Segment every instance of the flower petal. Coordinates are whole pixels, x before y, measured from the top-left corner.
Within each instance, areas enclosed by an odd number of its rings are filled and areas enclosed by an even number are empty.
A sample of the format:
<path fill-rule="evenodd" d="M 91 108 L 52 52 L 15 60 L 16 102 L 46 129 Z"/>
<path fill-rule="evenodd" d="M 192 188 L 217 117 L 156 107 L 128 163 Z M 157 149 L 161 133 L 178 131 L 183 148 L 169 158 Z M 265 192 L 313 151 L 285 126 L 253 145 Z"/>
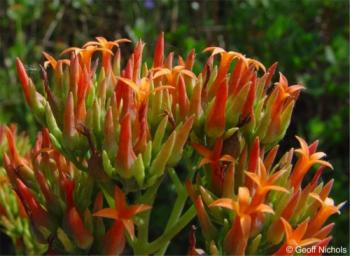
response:
<path fill-rule="evenodd" d="M 232 210 L 234 210 L 233 205 L 233 200 L 228 198 L 222 198 L 220 199 L 219 199 L 215 201 L 209 205 L 210 209 L 212 207 L 221 207 L 226 208 Z"/>
<path fill-rule="evenodd" d="M 119 220 L 119 215 L 117 210 L 113 208 L 106 208 L 102 209 L 94 213 L 93 216 L 98 217 L 108 218 L 117 220 L 118 218 Z"/>

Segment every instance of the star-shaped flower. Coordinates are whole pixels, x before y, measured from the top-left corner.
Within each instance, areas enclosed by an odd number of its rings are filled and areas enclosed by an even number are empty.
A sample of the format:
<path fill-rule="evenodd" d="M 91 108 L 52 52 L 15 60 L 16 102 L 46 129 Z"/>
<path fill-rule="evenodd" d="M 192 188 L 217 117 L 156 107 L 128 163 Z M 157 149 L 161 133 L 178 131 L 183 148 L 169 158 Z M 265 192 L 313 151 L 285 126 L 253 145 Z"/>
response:
<path fill-rule="evenodd" d="M 127 206 L 125 193 L 116 185 L 114 196 L 115 202 L 115 208 L 105 208 L 98 211 L 93 214 L 96 217 L 101 217 L 113 219 L 117 221 L 121 221 L 124 227 L 127 231 L 132 240 L 134 237 L 134 223 L 132 219 L 135 215 L 144 211 L 148 210 L 152 207 L 144 204 L 138 204 Z"/>

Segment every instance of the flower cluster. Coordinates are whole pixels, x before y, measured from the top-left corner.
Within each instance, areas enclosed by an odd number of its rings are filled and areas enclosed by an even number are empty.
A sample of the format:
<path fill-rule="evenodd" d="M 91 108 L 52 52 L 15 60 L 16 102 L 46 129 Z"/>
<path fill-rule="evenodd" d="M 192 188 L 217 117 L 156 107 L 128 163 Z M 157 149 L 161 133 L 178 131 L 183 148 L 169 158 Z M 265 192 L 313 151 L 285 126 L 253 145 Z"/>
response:
<path fill-rule="evenodd" d="M 323 169 L 333 167 L 322 158 L 326 155 L 317 151 L 317 141 L 309 145 L 301 138 L 297 137 L 301 148 L 288 151 L 278 159 L 278 143 L 284 136 L 289 125 L 295 103 L 303 86 L 289 84 L 284 75 L 280 73 L 278 83 L 271 83 L 278 63 L 266 69 L 264 65 L 237 52 L 211 47 L 205 49 L 208 59 L 198 74 L 192 70 L 196 60 L 194 51 L 174 59 L 174 52 L 164 56 L 164 37 L 161 33 L 156 43 L 152 65 L 142 61 L 144 43 L 139 41 L 124 65 L 120 45 L 131 41 L 124 39 L 109 41 L 100 36 L 79 48 L 71 47 L 61 53 L 68 58 L 58 60 L 44 52 L 45 63 L 41 68 L 43 91 L 28 76 L 22 62 L 17 58 L 17 70 L 26 100 L 34 115 L 44 128 L 39 135 L 29 157 L 24 157 L 17 153 L 11 129 L 5 127 L 9 148 L 3 159 L 8 178 L 28 216 L 36 239 L 47 245 L 50 252 L 122 254 L 127 243 L 136 254 L 165 253 L 170 240 L 197 215 L 204 240 L 203 249 L 211 254 L 233 254 L 237 255 L 274 253 L 278 255 L 293 254 L 285 248 L 315 245 L 325 247 L 331 239 L 329 235 L 334 224 L 325 225 L 328 218 L 339 211 L 342 205 L 335 206 L 333 200 L 328 197 L 333 184 L 332 180 L 325 184 L 320 181 Z M 168 174 L 178 195 L 163 234 L 152 242 L 148 242 L 148 233 L 151 228 L 150 215 L 160 183 Z M 191 230 L 188 254 L 194 255 L 203 253 L 196 246 L 195 231 Z M 185 180 L 180 179 L 176 172 L 179 164 L 186 167 Z M 184 211 L 188 195 L 193 205 Z M 298 158 L 293 165 L 294 153 Z M 314 165 L 319 167 L 314 173 Z M 311 180 L 307 185 L 303 180 Z"/>
<path fill-rule="evenodd" d="M 0 159 L 0 226 L 6 235 L 7 235 L 11 238 L 12 242 L 16 247 L 16 252 L 20 254 L 28 254 L 43 253 L 45 250 L 45 246 L 40 245 L 37 241 L 32 239 L 30 231 L 30 226 L 27 214 L 18 196 L 12 188 L 5 170 L 2 163 L 2 159 Z M 21 149 L 21 154 L 27 154 L 30 148 L 28 138 L 25 134 L 18 134 L 16 140 L 17 148 Z M 0 155 L 3 155 L 8 149 L 6 139 L 6 127 L 0 124 Z M 16 135 L 16 126 L 12 125 L 7 129 L 11 130 L 12 134 Z"/>
<path fill-rule="evenodd" d="M 214 191 L 206 188 L 202 179 L 198 178 L 195 184 L 187 180 L 187 188 L 196 207 L 197 213 L 202 229 L 203 235 L 209 247 L 218 253 L 226 253 L 236 255 L 242 255 L 246 253 L 253 254 L 293 255 L 297 246 L 315 245 L 321 247 L 326 246 L 331 239 L 329 235 L 335 223 L 324 225 L 328 218 L 335 213 L 340 213 L 340 209 L 344 203 L 336 206 L 332 199 L 328 197 L 333 185 L 333 179 L 326 183 L 318 182 L 325 167 L 333 167 L 327 162 L 319 158 L 324 156 L 324 152 L 316 152 L 317 146 L 317 141 L 308 146 L 302 138 L 298 138 L 301 147 L 294 152 L 299 156 L 296 165 L 292 166 L 293 149 L 283 155 L 279 161 L 275 160 L 279 146 L 273 147 L 268 153 L 262 152 L 257 138 L 248 153 L 243 151 L 237 164 L 228 164 L 219 196 L 215 195 Z M 302 186 L 303 177 L 311 170 L 313 165 L 320 165 L 306 186 Z M 224 233 L 223 244 L 217 244 L 218 238 Z"/>
<path fill-rule="evenodd" d="M 4 127 L 9 147 L 9 153 L 4 153 L 4 165 L 7 175 L 1 176 L 4 180 L 12 185 L 12 190 L 7 187 L 7 191 L 14 192 L 15 201 L 11 203 L 22 218 L 29 218 L 32 234 L 37 242 L 46 245 L 47 252 L 60 253 L 86 252 L 91 249 L 93 241 L 96 247 L 90 252 L 102 252 L 110 254 L 125 247 L 120 240 L 124 235 L 124 230 L 127 230 L 129 235 L 133 238 L 133 223 L 131 219 L 135 214 L 149 209 L 149 207 L 141 204 L 126 207 L 125 195 L 117 185 L 115 189 L 115 210 L 103 209 L 103 197 L 101 192 L 94 194 L 94 184 L 93 177 L 79 170 L 69 161 L 65 158 L 52 146 L 47 129 L 43 129 L 38 135 L 35 144 L 30 153 L 25 156 L 19 154 L 15 145 L 14 131 L 9 128 Z M 106 229 L 101 219 L 93 216 L 115 218 L 115 224 L 108 229 Z M 32 253 L 37 254 L 39 250 Z"/>

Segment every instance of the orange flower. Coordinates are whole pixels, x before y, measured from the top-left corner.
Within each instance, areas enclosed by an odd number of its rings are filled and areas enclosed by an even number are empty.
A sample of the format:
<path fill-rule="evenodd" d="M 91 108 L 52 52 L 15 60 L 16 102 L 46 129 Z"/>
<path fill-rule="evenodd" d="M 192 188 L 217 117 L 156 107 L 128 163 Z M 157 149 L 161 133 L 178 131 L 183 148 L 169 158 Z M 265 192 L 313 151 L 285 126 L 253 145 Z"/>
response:
<path fill-rule="evenodd" d="M 240 187 L 239 189 L 238 196 L 238 200 L 236 201 L 232 199 L 227 198 L 223 198 L 219 199 L 212 203 L 209 207 L 223 207 L 231 210 L 235 212 L 236 212 L 237 216 L 244 218 L 256 212 L 269 213 L 274 213 L 273 209 L 269 206 L 265 204 L 253 205 L 251 203 L 252 199 L 249 191 L 248 188 L 244 187 Z"/>
<path fill-rule="evenodd" d="M 259 213 L 274 213 L 273 209 L 269 206 L 265 204 L 253 205 L 251 204 L 252 200 L 250 193 L 247 187 L 240 187 L 238 193 L 238 197 L 237 201 L 227 198 L 222 198 L 217 200 L 212 203 L 209 207 L 221 207 L 229 209 L 236 213 L 236 217 L 232 224 L 231 228 L 226 235 L 224 244 L 226 253 L 241 255 L 243 255 L 245 251 L 249 237 L 251 233 L 252 223 L 252 215 Z"/>
<path fill-rule="evenodd" d="M 313 235 L 319 231 L 327 219 L 332 215 L 336 213 L 340 214 L 340 210 L 345 203 L 345 202 L 341 203 L 337 206 L 334 205 L 334 200 L 328 197 L 324 200 L 322 200 L 320 196 L 318 194 L 314 193 L 310 193 L 310 196 L 314 198 L 316 200 L 321 204 L 321 206 L 319 210 L 316 214 L 311 220 L 306 233 L 308 235 Z"/>
<path fill-rule="evenodd" d="M 138 204 L 127 206 L 126 197 L 125 193 L 116 185 L 114 194 L 115 204 L 115 208 L 105 208 L 98 211 L 93 214 L 93 216 L 100 217 L 108 218 L 116 220 L 122 220 L 124 227 L 127 231 L 131 238 L 134 239 L 134 225 L 132 217 L 137 214 L 150 209 L 152 207 L 144 204 Z"/>
<path fill-rule="evenodd" d="M 288 105 L 291 100 L 295 100 L 298 97 L 300 90 L 304 89 L 304 86 L 300 85 L 296 85 L 288 86 L 288 82 L 285 76 L 281 73 L 280 74 L 279 82 L 276 85 L 275 89 L 277 94 L 275 101 L 272 107 L 271 114 L 272 117 L 278 117 L 286 106 Z"/>
<path fill-rule="evenodd" d="M 43 52 L 44 57 L 47 59 L 44 63 L 45 70 L 48 66 L 49 65 L 51 65 L 54 71 L 55 69 L 55 72 L 58 66 L 58 65 L 65 64 L 70 65 L 70 60 L 67 59 L 57 60 L 49 54 L 45 52 Z"/>
<path fill-rule="evenodd" d="M 193 80 L 197 79 L 196 75 L 191 71 L 186 69 L 184 65 L 179 65 L 170 69 L 165 67 L 163 68 L 159 67 L 150 69 L 152 79 L 155 81 L 155 85 L 158 86 L 158 81 L 162 80 L 159 78 L 164 77 L 166 80 L 167 84 L 174 86 L 177 86 L 178 76 L 181 75 L 185 76 L 185 80 L 188 78 L 195 79 Z"/>
<path fill-rule="evenodd" d="M 125 245 L 125 239 L 123 235 L 125 229 L 132 240 L 134 239 L 134 223 L 132 219 L 136 214 L 149 210 L 152 207 L 144 204 L 138 204 L 127 206 L 125 193 L 116 185 L 114 194 L 115 204 L 115 208 L 105 208 L 98 211 L 93 214 L 93 216 L 114 219 L 115 221 L 113 225 L 104 237 L 104 249 L 107 254 L 114 254 L 117 252 L 121 253 Z"/>
<path fill-rule="evenodd" d="M 302 180 L 305 175 L 314 164 L 319 164 L 323 166 L 326 166 L 332 169 L 333 169 L 332 165 L 328 162 L 320 159 L 327 155 L 326 154 L 322 152 L 315 152 L 317 148 L 313 148 L 315 149 L 311 151 L 305 140 L 297 136 L 296 137 L 300 144 L 301 148 L 300 148 L 294 151 L 299 154 L 299 158 L 294 168 L 293 169 L 291 176 L 291 182 L 294 188 L 296 188 L 301 185 Z"/>
<path fill-rule="evenodd" d="M 82 63 L 80 64 L 83 64 L 90 73 L 91 69 L 91 59 L 94 52 L 99 51 L 106 52 L 112 55 L 113 54 L 111 50 L 104 48 L 99 48 L 95 46 L 89 45 L 88 46 L 84 48 L 72 47 L 68 48 L 63 51 L 62 51 L 61 55 L 63 55 L 70 52 L 74 52 L 76 55 L 80 55 Z"/>
<path fill-rule="evenodd" d="M 309 219 L 305 220 L 303 223 L 299 224 L 297 228 L 293 230 L 290 224 L 283 218 L 281 218 L 281 220 L 283 224 L 286 237 L 285 240 L 286 240 L 279 250 L 272 255 L 294 255 L 294 251 L 296 247 L 301 246 L 307 246 L 318 242 L 319 240 L 320 239 L 312 238 L 306 238 L 304 239 L 308 226 L 309 222 Z"/>
<path fill-rule="evenodd" d="M 214 150 L 211 150 L 200 144 L 196 143 L 192 143 L 192 147 L 201 155 L 204 157 L 199 163 L 199 167 L 203 166 L 209 163 L 213 165 L 218 165 L 220 161 L 224 161 L 231 162 L 233 161 L 233 157 L 229 155 L 221 155 L 223 144 L 223 140 L 222 138 L 218 138 L 215 143 L 213 149 Z"/>
<path fill-rule="evenodd" d="M 150 79 L 145 77 L 136 83 L 133 81 L 129 79 L 121 77 L 118 77 L 119 80 L 131 88 L 132 88 L 136 95 L 136 105 L 137 107 L 146 102 L 151 93 L 159 91 L 163 89 L 175 89 L 171 86 L 162 86 L 155 88 L 152 92 L 151 88 L 151 81 Z"/>
<path fill-rule="evenodd" d="M 222 83 L 229 69 L 231 63 L 234 58 L 238 58 L 242 57 L 242 55 L 238 53 L 234 52 L 227 52 L 223 49 L 219 47 L 208 47 L 202 52 L 206 52 L 211 51 L 212 53 L 211 55 L 213 56 L 219 53 L 221 57 L 217 75 L 215 80 L 211 86 L 209 93 L 212 96 L 216 94 L 218 89 Z"/>
<path fill-rule="evenodd" d="M 258 173 L 248 172 L 246 172 L 246 174 L 249 178 L 255 182 L 257 186 L 257 190 L 255 195 L 254 196 L 253 202 L 254 204 L 258 204 L 264 201 L 266 194 L 271 190 L 289 193 L 289 192 L 286 188 L 276 185 L 274 185 L 279 178 L 287 171 L 283 169 L 274 173 L 271 175 L 268 174 L 262 160 L 260 160 L 260 167 Z"/>
<path fill-rule="evenodd" d="M 97 47 L 102 51 L 102 64 L 105 69 L 106 72 L 110 70 L 111 68 L 111 63 L 110 58 L 111 60 L 111 55 L 113 55 L 112 50 L 114 46 L 120 47 L 119 46 L 120 43 L 131 42 L 129 39 L 124 39 L 124 38 L 116 40 L 110 41 L 103 37 L 96 37 L 96 41 L 90 41 L 85 44 L 84 44 L 83 48 L 87 48 L 92 46 Z"/>
<path fill-rule="evenodd" d="M 96 37 L 96 41 L 90 41 L 85 44 L 84 44 L 83 48 L 85 48 L 89 46 L 97 46 L 105 49 L 112 50 L 113 47 L 116 46 L 118 47 L 120 43 L 131 42 L 129 39 L 122 38 L 117 40 L 109 41 L 106 38 L 102 37 Z"/>
<path fill-rule="evenodd" d="M 276 87 L 279 91 L 278 102 L 279 102 L 288 98 L 295 99 L 298 97 L 300 90 L 306 89 L 305 88 L 305 87 L 301 85 L 297 84 L 289 86 L 288 83 L 288 81 L 285 76 L 281 73 L 280 72 L 280 76 L 279 81 L 276 86 Z"/>
<path fill-rule="evenodd" d="M 222 155 L 223 139 L 219 137 L 215 142 L 213 150 L 211 150 L 200 144 L 192 143 L 192 147 L 204 158 L 199 162 L 199 167 L 203 166 L 210 163 L 211 171 L 211 185 L 212 189 L 216 194 L 220 195 L 223 188 L 224 171 L 223 166 L 221 166 L 220 162 L 233 162 L 234 160 L 232 156 L 228 155 Z"/>

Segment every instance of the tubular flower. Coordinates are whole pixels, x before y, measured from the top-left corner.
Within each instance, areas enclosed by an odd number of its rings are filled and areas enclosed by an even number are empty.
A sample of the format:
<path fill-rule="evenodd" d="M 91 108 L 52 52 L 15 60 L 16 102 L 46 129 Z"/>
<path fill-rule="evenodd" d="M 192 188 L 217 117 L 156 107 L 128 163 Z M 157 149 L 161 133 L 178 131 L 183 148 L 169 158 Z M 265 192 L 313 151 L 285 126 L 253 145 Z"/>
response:
<path fill-rule="evenodd" d="M 278 155 L 278 145 L 288 128 L 294 106 L 303 87 L 299 84 L 289 85 L 286 77 L 280 73 L 278 82 L 274 83 L 277 62 L 267 68 L 261 63 L 240 53 L 210 46 L 203 51 L 210 54 L 201 68 L 194 50 L 183 56 L 165 52 L 164 32 L 156 40 L 152 63 L 148 64 L 143 55 L 146 44 L 140 39 L 126 57 L 119 47 L 121 43 L 131 42 L 127 39 L 111 40 L 99 37 L 79 47 L 71 47 L 63 51 L 69 58 L 56 59 L 47 53 L 43 53 L 45 59 L 41 69 L 44 90 L 38 90 L 20 59 L 16 59 L 18 77 L 31 112 L 44 128 L 39 134 L 31 151 L 16 134 L 14 127 L 0 127 L 0 216 L 0 225 L 10 227 L 5 221 L 15 222 L 10 213 L 15 212 L 27 220 L 32 238 L 43 244 L 47 253 L 68 254 L 124 254 L 131 248 L 135 254 L 165 254 L 169 243 L 196 215 L 199 221 L 206 251 L 215 254 L 271 254 L 278 247 L 276 254 L 283 254 L 286 247 L 316 243 L 320 247 L 327 246 L 333 224 L 325 224 L 329 216 L 339 212 L 342 204 L 335 206 L 330 196 L 333 180 L 322 183 L 321 176 L 326 166 L 332 168 L 331 164 L 322 159 L 326 154 L 317 151 L 317 141 L 309 145 L 299 137 L 300 148 Z M 162 235 L 153 241 L 149 241 L 150 209 L 157 211 L 157 192 L 166 175 L 170 177 L 177 198 Z M 193 231 L 190 238 L 189 254 L 198 254 Z M 315 164 L 320 166 L 307 184 L 302 184 Z M 12 191 L 14 205 L 8 202 L 2 190 Z M 187 208 L 186 200 L 189 194 L 193 205 Z M 296 163 L 292 162 L 296 152 Z"/>
<path fill-rule="evenodd" d="M 222 155 L 222 151 L 223 141 L 221 138 L 218 138 L 215 143 L 212 151 L 202 145 L 194 143 L 193 142 L 192 147 L 204 158 L 199 162 L 199 167 L 204 166 L 202 165 L 210 164 L 211 174 L 211 184 L 212 188 L 215 193 L 221 193 L 223 182 L 224 174 L 223 169 L 223 165 L 222 167 L 221 162 L 232 162 L 233 160 L 232 156 L 228 155 Z"/>
<path fill-rule="evenodd" d="M 264 198 L 268 192 L 272 190 L 277 191 L 288 193 L 290 192 L 285 188 L 284 187 L 275 185 L 277 180 L 285 173 L 285 170 L 280 170 L 274 173 L 270 176 L 267 174 L 266 169 L 261 160 L 260 163 L 259 174 L 248 172 L 246 172 L 246 175 L 257 185 L 257 189 L 254 198 L 254 202 L 259 203 L 264 201 Z"/>
<path fill-rule="evenodd" d="M 233 159 L 231 156 L 227 155 L 221 155 L 223 143 L 223 139 L 217 139 L 214 146 L 213 150 L 211 151 L 207 148 L 202 145 L 195 143 L 192 144 L 192 145 L 196 151 L 204 157 L 200 162 L 199 165 L 200 167 L 207 164 L 218 165 L 220 161 L 232 161 Z"/>
<path fill-rule="evenodd" d="M 106 73 L 111 69 L 111 64 L 110 60 L 112 53 L 113 55 L 112 51 L 111 51 L 114 46 L 119 47 L 120 42 L 121 43 L 130 42 L 130 40 L 126 39 L 122 39 L 111 41 L 106 40 L 104 37 L 96 37 L 96 41 L 90 41 L 86 43 L 83 47 L 84 48 L 91 46 L 99 47 L 99 48 L 102 52 L 102 60 L 103 64 L 102 64 L 104 68 Z"/>
<path fill-rule="evenodd" d="M 306 246 L 317 243 L 320 239 L 313 238 L 309 238 L 305 237 L 305 233 L 308 227 L 309 223 L 309 219 L 304 221 L 303 223 L 302 223 L 294 230 L 288 222 L 282 218 L 281 220 L 283 224 L 285 233 L 286 239 L 285 243 L 282 245 L 278 251 L 273 254 L 276 255 L 293 255 L 296 247 L 299 246 Z"/>
<path fill-rule="evenodd" d="M 313 235 L 318 231 L 319 231 L 327 219 L 332 215 L 336 213 L 340 214 L 340 210 L 345 203 L 345 202 L 342 203 L 337 206 L 334 205 L 334 200 L 328 197 L 323 201 L 320 197 L 320 196 L 314 193 L 311 193 L 310 196 L 312 197 L 316 200 L 321 204 L 321 207 L 312 220 L 311 220 L 307 230 L 307 235 Z"/>
<path fill-rule="evenodd" d="M 300 144 L 301 148 L 294 151 L 300 155 L 300 156 L 292 172 L 291 178 L 291 182 L 294 188 L 298 187 L 306 173 L 307 173 L 314 164 L 319 164 L 323 166 L 326 166 L 332 169 L 333 169 L 332 165 L 326 161 L 320 159 L 327 155 L 326 154 L 322 152 L 316 152 L 316 148 L 310 150 L 309 146 L 306 143 L 303 139 L 297 136 L 296 138 L 297 138 Z"/>
<path fill-rule="evenodd" d="M 134 224 L 132 220 L 133 216 L 139 213 L 149 210 L 151 207 L 143 204 L 127 206 L 126 201 L 125 195 L 117 185 L 114 192 L 115 208 L 105 208 L 98 211 L 93 214 L 93 216 L 114 219 L 114 223 L 110 230 L 108 231 L 103 239 L 104 241 L 104 247 L 105 253 L 110 254 L 119 254 L 123 251 L 125 244 L 124 232 L 125 230 L 133 241 L 135 235 L 134 232 Z"/>
<path fill-rule="evenodd" d="M 236 217 L 232 225 L 225 238 L 225 252 L 232 254 L 244 254 L 250 234 L 252 226 L 252 214 L 259 213 L 269 213 L 273 214 L 274 212 L 272 208 L 265 204 L 253 205 L 251 203 L 252 199 L 249 192 L 248 188 L 244 187 L 240 187 L 238 194 L 238 199 L 237 201 L 227 198 L 215 200 L 209 207 L 221 207 L 226 208 L 236 213 Z"/>
<path fill-rule="evenodd" d="M 58 66 L 64 64 L 69 65 L 70 63 L 71 62 L 67 59 L 59 60 L 57 60 L 54 58 L 49 54 L 45 52 L 43 52 L 43 54 L 46 59 L 46 61 L 44 63 L 44 67 L 46 68 L 50 65 L 53 69 L 55 71 L 57 70 Z"/>

